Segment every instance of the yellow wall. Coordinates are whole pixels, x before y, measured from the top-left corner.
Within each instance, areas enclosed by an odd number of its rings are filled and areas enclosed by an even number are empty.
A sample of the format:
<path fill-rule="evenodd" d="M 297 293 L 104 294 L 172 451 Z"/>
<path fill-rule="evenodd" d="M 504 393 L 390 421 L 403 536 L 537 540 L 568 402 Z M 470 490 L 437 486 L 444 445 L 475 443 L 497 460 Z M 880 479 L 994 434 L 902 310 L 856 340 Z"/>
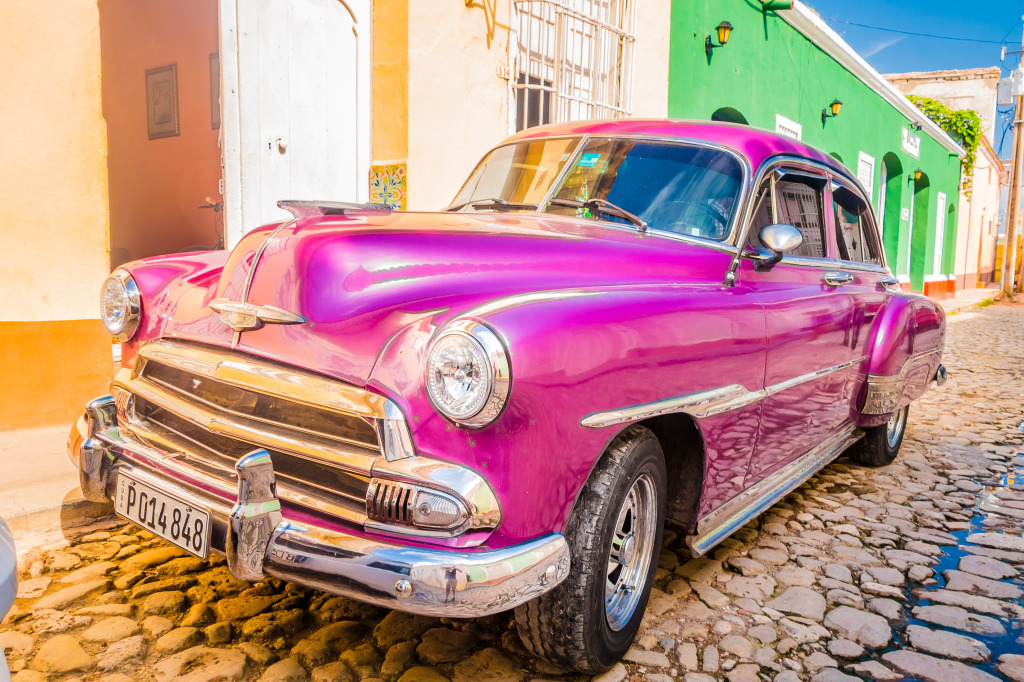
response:
<path fill-rule="evenodd" d="M 6 132 L 0 164 L 4 171 L 0 189 L 0 233 L 5 247 L 0 250 L 0 430 L 74 420 L 88 399 L 103 392 L 110 376 L 110 338 L 98 321 L 98 289 L 107 273 L 107 192 L 105 127 L 101 111 L 99 15 L 96 0 L 5 0 L 0 3 L 0 102 L 0 128 Z"/>
<path fill-rule="evenodd" d="M 632 117 L 665 118 L 668 114 L 668 70 L 669 60 L 671 0 L 644 0 L 637 5 L 634 49 Z"/>
<path fill-rule="evenodd" d="M 446 207 L 482 155 L 510 134 L 508 81 L 498 75 L 498 68 L 509 65 L 510 0 L 471 0 L 470 4 L 457 0 L 374 0 L 374 46 L 373 157 L 376 161 L 407 162 L 407 203 L 409 210 L 436 210 Z M 646 0 L 638 5 L 634 56 L 632 115 L 659 118 L 667 116 L 670 0 Z"/>
<path fill-rule="evenodd" d="M 0 322 L 0 431 L 11 429 L 62 423 L 71 424 L 84 410 L 85 404 L 91 399 L 108 392 L 108 386 L 112 373 L 111 338 L 98 320 L 71 320 L 39 322 Z"/>
<path fill-rule="evenodd" d="M 0 129 L 6 132 L 0 165 L 4 170 L 0 190 L 0 217 L 4 246 L 0 251 L 0 320 L 33 321 L 98 318 L 97 290 L 107 271 L 107 200 L 105 127 L 101 114 L 99 24 L 96 0 L 5 0 L 0 3 L 0 103 Z"/>
<path fill-rule="evenodd" d="M 140 258 L 174 252 L 195 245 L 213 246 L 218 239 L 213 210 L 198 210 L 207 197 L 219 202 L 220 156 L 217 131 L 211 124 L 210 54 L 218 51 L 217 0 L 100 0 L 103 113 L 107 123 L 109 155 L 110 245 L 112 266 Z M 176 63 L 177 69 L 180 135 L 152 140 L 148 139 L 145 70 Z"/>
<path fill-rule="evenodd" d="M 411 210 L 437 210 L 447 206 L 482 155 L 509 134 L 507 104 L 509 83 L 498 75 L 497 68 L 508 64 L 510 0 L 476 0 L 468 7 L 460 0 L 417 0 L 409 3 L 409 118 L 408 205 Z"/>
<path fill-rule="evenodd" d="M 404 160 L 408 155 L 408 129 L 409 21 L 408 0 L 374 0 L 373 4 L 372 77 L 372 156 L 375 161 Z"/>

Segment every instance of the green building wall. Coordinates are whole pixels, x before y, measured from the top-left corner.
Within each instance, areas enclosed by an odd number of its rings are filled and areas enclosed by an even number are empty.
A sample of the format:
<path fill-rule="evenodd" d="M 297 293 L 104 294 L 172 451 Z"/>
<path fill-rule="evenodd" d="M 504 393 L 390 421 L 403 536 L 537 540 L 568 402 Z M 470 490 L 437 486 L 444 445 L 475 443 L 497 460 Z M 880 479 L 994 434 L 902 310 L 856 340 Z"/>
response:
<path fill-rule="evenodd" d="M 840 158 L 856 175 L 859 151 L 876 159 L 871 201 L 878 212 L 882 192 L 886 192 L 884 214 L 878 214 L 888 265 L 894 274 L 909 276 L 913 291 L 923 291 L 925 275 L 952 275 L 956 237 L 956 216 L 949 216 L 949 207 L 958 207 L 960 159 L 926 132 L 910 131 L 921 138 L 919 159 L 902 150 L 902 134 L 911 121 L 890 103 L 775 13 L 763 11 L 756 0 L 677 0 L 673 3 L 669 74 L 668 113 L 673 118 L 708 120 L 716 114 L 739 114 L 752 126 L 775 131 L 777 114 L 802 125 L 802 141 Z M 938 272 L 934 267 L 938 195 L 946 194 L 942 259 Z M 717 44 L 715 28 L 724 19 L 734 27 L 726 46 L 714 50 L 709 60 L 705 53 L 705 37 L 710 34 Z M 821 113 L 836 98 L 844 103 L 839 115 L 822 121 Z M 883 169 L 888 165 L 899 176 L 890 175 L 883 186 Z M 916 169 L 923 171 L 921 181 L 913 180 Z M 911 220 L 901 220 L 902 209 L 906 208 Z"/>

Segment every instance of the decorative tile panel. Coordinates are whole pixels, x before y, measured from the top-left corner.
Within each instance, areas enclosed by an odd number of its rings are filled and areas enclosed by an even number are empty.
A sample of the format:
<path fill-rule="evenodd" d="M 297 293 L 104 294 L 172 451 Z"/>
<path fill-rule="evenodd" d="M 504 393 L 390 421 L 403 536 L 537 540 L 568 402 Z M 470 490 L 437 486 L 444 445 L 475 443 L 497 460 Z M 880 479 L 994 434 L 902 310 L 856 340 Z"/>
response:
<path fill-rule="evenodd" d="M 407 202 L 407 164 L 403 161 L 401 162 L 375 164 L 371 165 L 369 176 L 369 202 L 374 203 L 385 204 L 394 209 L 405 210 Z"/>

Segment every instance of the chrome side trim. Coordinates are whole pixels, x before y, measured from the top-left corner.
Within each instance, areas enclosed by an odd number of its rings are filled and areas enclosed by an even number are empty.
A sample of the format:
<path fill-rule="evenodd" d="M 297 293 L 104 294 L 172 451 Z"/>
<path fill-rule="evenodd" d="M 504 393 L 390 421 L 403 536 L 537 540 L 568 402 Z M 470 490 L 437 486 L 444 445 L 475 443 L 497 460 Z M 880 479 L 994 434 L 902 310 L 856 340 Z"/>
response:
<path fill-rule="evenodd" d="M 864 414 L 871 415 L 886 414 L 892 412 L 897 408 L 899 400 L 903 393 L 906 376 L 916 361 L 934 354 L 941 353 L 943 349 L 939 348 L 914 354 L 907 359 L 898 373 L 893 375 L 868 374 L 866 378 L 866 387 L 864 404 L 860 411 Z"/>
<path fill-rule="evenodd" d="M 600 428 L 673 413 L 681 412 L 697 417 L 717 413 L 724 405 L 731 405 L 728 409 L 735 409 L 760 399 L 758 395 L 749 391 L 741 384 L 732 384 L 718 388 L 691 393 L 659 401 L 591 414 L 581 419 L 581 425 L 590 428 Z"/>
<path fill-rule="evenodd" d="M 795 377 L 752 392 L 740 384 L 731 384 L 718 388 L 695 392 L 659 401 L 590 414 L 580 420 L 581 425 L 590 428 L 600 428 L 678 412 L 686 413 L 696 418 L 705 418 L 743 407 L 788 389 L 846 368 L 866 360 L 868 356 L 862 356 L 852 360 Z"/>
<path fill-rule="evenodd" d="M 687 536 L 686 542 L 695 556 L 700 556 L 800 485 L 821 468 L 833 460 L 865 434 L 854 425 L 848 423 L 842 430 L 830 437 L 801 457 L 783 467 L 736 496 L 698 521 L 696 534 Z"/>

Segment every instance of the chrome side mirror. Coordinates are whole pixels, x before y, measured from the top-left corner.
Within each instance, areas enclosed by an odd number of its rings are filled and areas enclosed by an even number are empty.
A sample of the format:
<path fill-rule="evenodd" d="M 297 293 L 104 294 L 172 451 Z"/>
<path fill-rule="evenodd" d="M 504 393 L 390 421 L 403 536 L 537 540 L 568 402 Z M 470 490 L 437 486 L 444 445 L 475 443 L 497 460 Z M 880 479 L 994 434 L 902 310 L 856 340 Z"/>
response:
<path fill-rule="evenodd" d="M 796 249 L 801 245 L 803 240 L 802 233 L 795 226 L 788 224 L 771 224 L 761 228 L 758 233 L 760 241 L 772 252 L 771 256 L 757 264 L 756 270 L 769 270 L 782 259 L 783 255 Z"/>

